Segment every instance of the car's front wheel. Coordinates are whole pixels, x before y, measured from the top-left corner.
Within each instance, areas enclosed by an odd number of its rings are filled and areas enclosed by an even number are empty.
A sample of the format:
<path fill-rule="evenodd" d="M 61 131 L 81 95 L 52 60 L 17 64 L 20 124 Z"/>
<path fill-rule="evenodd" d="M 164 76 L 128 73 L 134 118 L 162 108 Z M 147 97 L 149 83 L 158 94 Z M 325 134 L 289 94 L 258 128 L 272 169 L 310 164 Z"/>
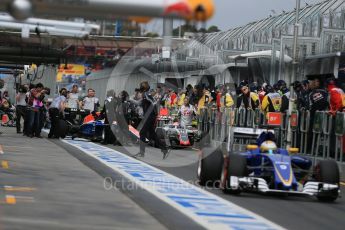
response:
<path fill-rule="evenodd" d="M 240 194 L 241 190 L 239 186 L 235 189 L 230 186 L 231 175 L 232 176 L 241 177 L 245 177 L 248 175 L 246 158 L 238 154 L 229 154 L 228 160 L 226 165 L 225 166 L 222 173 L 222 189 L 224 193 L 236 194 Z"/>
<path fill-rule="evenodd" d="M 202 186 L 215 186 L 216 183 L 220 180 L 223 162 L 224 160 L 222 150 L 218 149 L 213 152 L 207 156 L 205 156 L 201 155 L 199 160 L 198 169 L 198 174 L 199 184 Z"/>
<path fill-rule="evenodd" d="M 339 186 L 340 180 L 339 169 L 337 164 L 336 161 L 332 160 L 321 160 L 315 169 L 315 179 L 320 182 L 331 184 L 335 184 Z M 333 190 L 327 191 L 321 193 L 317 196 L 318 200 L 326 202 L 331 202 L 335 201 L 338 197 L 339 196 L 338 192 L 338 188 Z"/>

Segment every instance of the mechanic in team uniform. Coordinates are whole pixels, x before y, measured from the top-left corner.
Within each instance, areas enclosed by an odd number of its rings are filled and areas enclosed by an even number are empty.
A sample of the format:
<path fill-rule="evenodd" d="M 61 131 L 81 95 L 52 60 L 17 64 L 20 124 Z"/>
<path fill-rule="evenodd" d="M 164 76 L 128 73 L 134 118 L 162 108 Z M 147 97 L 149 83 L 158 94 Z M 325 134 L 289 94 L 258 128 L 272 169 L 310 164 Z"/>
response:
<path fill-rule="evenodd" d="M 240 96 L 237 99 L 237 103 L 236 107 L 238 108 L 243 107 L 246 109 L 253 109 L 253 110 L 259 107 L 260 105 L 259 98 L 257 94 L 253 92 L 250 92 L 250 90 L 246 81 L 242 81 L 239 86 L 239 88 L 241 92 Z"/>
<path fill-rule="evenodd" d="M 210 92 L 206 87 L 207 86 L 203 85 L 199 88 L 198 89 L 198 99 L 199 97 L 198 104 L 198 109 L 197 113 L 200 114 L 201 109 L 209 106 L 211 103 L 213 99 Z"/>
<path fill-rule="evenodd" d="M 285 81 L 283 80 L 281 80 L 277 83 L 280 89 L 279 92 L 281 96 L 281 107 L 280 111 L 283 113 L 285 113 L 289 108 L 290 92 Z"/>
<path fill-rule="evenodd" d="M 63 116 L 67 95 L 67 90 L 66 88 L 62 88 L 60 91 L 60 96 L 56 97 L 51 104 L 49 110 L 49 114 L 51 122 L 51 126 L 50 131 L 48 135 L 48 138 L 59 138 L 58 134 L 57 133 L 57 129 L 59 125 L 59 121 Z"/>
<path fill-rule="evenodd" d="M 309 110 L 310 102 L 310 98 L 309 96 L 312 90 L 311 91 L 312 81 L 307 80 L 303 80 L 305 81 L 302 81 L 302 88 L 303 86 L 302 94 L 304 98 L 303 108 L 306 110 Z"/>
<path fill-rule="evenodd" d="M 234 101 L 229 91 L 230 90 L 227 90 L 226 86 L 223 86 L 223 85 L 219 87 L 218 92 L 216 97 L 216 101 L 218 110 L 221 108 L 229 108 L 233 106 L 234 105 Z"/>
<path fill-rule="evenodd" d="M 311 92 L 309 95 L 309 104 L 310 118 L 310 122 L 308 136 L 308 146 L 307 144 L 308 150 L 306 151 L 310 152 L 312 145 L 312 133 L 315 116 L 316 111 L 325 111 L 329 109 L 328 95 L 327 91 L 324 89 L 324 85 L 322 81 L 321 76 L 309 76 Z"/>
<path fill-rule="evenodd" d="M 189 98 L 187 97 L 184 98 L 184 103 L 179 110 L 178 114 L 180 118 L 180 123 L 181 127 L 185 128 L 187 126 L 191 126 L 192 124 L 193 117 L 196 115 L 196 111 L 195 107 L 190 104 L 189 102 Z"/>
<path fill-rule="evenodd" d="M 297 81 L 296 81 L 291 84 L 293 86 L 294 92 L 296 96 L 296 109 L 299 111 L 306 108 L 307 106 L 307 101 L 305 100 L 304 91 L 303 87 L 301 82 Z"/>
<path fill-rule="evenodd" d="M 264 98 L 262 102 L 262 107 L 261 105 L 262 111 L 264 111 L 265 113 L 270 112 L 279 112 L 281 111 L 282 99 L 281 95 L 277 92 L 276 92 L 272 86 L 268 85 L 266 87 L 267 94 Z"/>

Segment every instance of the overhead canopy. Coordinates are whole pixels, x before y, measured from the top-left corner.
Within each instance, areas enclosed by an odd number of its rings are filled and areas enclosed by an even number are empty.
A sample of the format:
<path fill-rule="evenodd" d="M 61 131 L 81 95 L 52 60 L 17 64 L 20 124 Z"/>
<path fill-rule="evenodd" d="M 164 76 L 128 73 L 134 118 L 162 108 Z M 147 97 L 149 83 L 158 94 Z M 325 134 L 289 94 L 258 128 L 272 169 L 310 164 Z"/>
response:
<path fill-rule="evenodd" d="M 272 54 L 272 50 L 264 50 L 266 51 L 251 52 L 243 54 L 231 56 L 229 56 L 230 59 L 234 59 L 234 60 L 238 59 L 249 58 L 271 58 Z M 292 62 L 292 58 L 290 56 L 286 55 L 284 55 L 284 62 L 288 63 L 291 62 Z M 276 51 L 276 57 L 278 61 L 280 58 L 280 51 Z"/>
<path fill-rule="evenodd" d="M 248 67 L 248 64 L 246 63 L 226 63 L 228 64 L 224 64 L 214 65 L 208 68 L 206 71 L 208 74 L 215 74 L 222 73 L 226 70 L 231 67 Z"/>

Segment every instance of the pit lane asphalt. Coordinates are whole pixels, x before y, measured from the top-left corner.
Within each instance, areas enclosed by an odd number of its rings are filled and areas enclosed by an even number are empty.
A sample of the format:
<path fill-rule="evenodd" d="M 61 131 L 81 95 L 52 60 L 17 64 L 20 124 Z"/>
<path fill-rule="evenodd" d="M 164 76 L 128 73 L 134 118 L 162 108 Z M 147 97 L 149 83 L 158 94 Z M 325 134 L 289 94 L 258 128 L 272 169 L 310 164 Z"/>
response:
<path fill-rule="evenodd" d="M 4 154 L 0 154 L 0 229 L 36 230 L 40 229 L 59 230 L 63 229 L 74 230 L 85 230 L 92 229 L 96 230 L 125 229 L 166 229 L 166 227 L 127 196 L 118 190 L 105 188 L 103 178 L 59 146 L 46 139 L 30 138 L 24 137 L 15 133 L 15 128 L 0 127 L 3 133 L 0 137 L 0 143 L 4 148 Z"/>
<path fill-rule="evenodd" d="M 341 194 L 342 198 L 333 203 L 325 203 L 319 202 L 316 198 L 308 197 L 276 196 L 266 196 L 254 193 L 243 193 L 239 196 L 227 195 L 216 189 L 207 188 L 207 190 L 221 197 L 260 215 L 265 218 L 274 222 L 279 225 L 288 229 L 344 229 L 345 223 L 345 187 L 342 186 Z M 172 150 L 168 159 L 162 161 L 162 155 L 158 149 L 148 148 L 145 156 L 142 160 L 160 169 L 196 185 L 197 157 L 196 151 L 188 150 Z M 108 147 L 130 155 L 139 151 L 136 146 L 123 148 L 123 147 L 108 145 Z M 92 168 L 94 163 L 89 162 L 88 166 Z M 65 144 L 58 142 L 57 144 L 66 147 Z M 178 167 L 173 167 L 177 165 L 181 165 Z M 71 151 L 70 147 L 67 147 Z"/>

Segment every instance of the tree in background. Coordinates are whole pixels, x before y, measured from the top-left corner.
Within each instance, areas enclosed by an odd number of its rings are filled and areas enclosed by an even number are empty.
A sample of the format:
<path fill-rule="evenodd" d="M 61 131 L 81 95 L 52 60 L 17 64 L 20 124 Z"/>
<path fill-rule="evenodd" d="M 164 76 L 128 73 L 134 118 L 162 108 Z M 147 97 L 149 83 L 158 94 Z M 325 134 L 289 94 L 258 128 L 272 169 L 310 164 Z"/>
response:
<path fill-rule="evenodd" d="M 181 35 L 183 37 L 185 33 L 185 32 L 189 32 L 196 33 L 194 32 L 208 33 L 219 32 L 220 30 L 217 26 L 213 25 L 211 26 L 207 29 L 203 28 L 197 29 L 195 25 L 194 25 L 185 24 L 181 26 Z M 180 27 L 178 27 L 173 30 L 173 36 L 177 37 L 179 36 L 180 28 Z"/>
<path fill-rule="evenodd" d="M 152 38 L 159 37 L 159 34 L 154 32 L 149 32 L 147 33 L 143 36 Z"/>

